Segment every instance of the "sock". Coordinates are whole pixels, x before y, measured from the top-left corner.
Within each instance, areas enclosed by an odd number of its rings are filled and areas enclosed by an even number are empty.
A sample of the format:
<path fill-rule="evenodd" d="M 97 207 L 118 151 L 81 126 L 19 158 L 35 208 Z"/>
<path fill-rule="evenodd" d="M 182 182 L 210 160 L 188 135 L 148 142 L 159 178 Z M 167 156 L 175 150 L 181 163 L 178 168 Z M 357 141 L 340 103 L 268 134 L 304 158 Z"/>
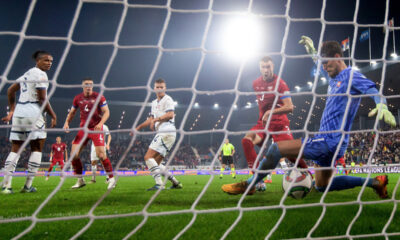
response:
<path fill-rule="evenodd" d="M 11 188 L 12 179 L 12 175 L 10 174 L 13 174 L 17 165 L 20 155 L 14 152 L 10 152 L 6 160 L 4 168 L 5 175 L 4 176 L 3 183 L 3 187 L 7 188 Z"/>
<path fill-rule="evenodd" d="M 97 168 L 97 164 L 95 165 L 91 165 L 92 174 L 92 178 L 94 181 L 96 174 Z"/>
<path fill-rule="evenodd" d="M 303 158 L 300 158 L 297 166 L 300 168 L 308 168 L 308 166 L 305 162 Z M 296 158 L 288 158 L 289 161 L 295 164 L 296 162 Z"/>
<path fill-rule="evenodd" d="M 225 170 L 226 169 L 221 167 L 220 171 L 220 175 L 222 178 L 223 174 L 223 173 Z"/>
<path fill-rule="evenodd" d="M 282 169 L 286 169 L 287 167 L 287 165 L 285 161 L 281 161 L 283 162 L 280 162 L 280 164 L 282 168 Z"/>
<path fill-rule="evenodd" d="M 365 181 L 367 181 L 367 185 L 368 187 L 372 187 L 373 182 L 374 178 L 368 178 L 370 179 L 365 178 L 350 176 L 337 176 L 333 178 L 332 183 L 329 189 L 329 191 L 335 191 L 349 189 L 359 186 L 363 185 Z M 317 191 L 324 192 L 326 188 L 326 187 L 316 187 Z"/>
<path fill-rule="evenodd" d="M 245 156 L 246 159 L 248 164 L 248 168 L 253 168 L 253 165 L 257 157 L 257 153 L 255 152 L 254 145 L 252 141 L 246 138 L 243 138 L 242 140 L 242 144 Z"/>
<path fill-rule="evenodd" d="M 269 148 L 266 155 L 266 158 L 262 160 L 260 164 L 259 165 L 258 170 L 268 170 L 276 168 L 277 165 L 282 157 L 276 143 L 273 143 Z M 255 177 L 254 185 L 263 180 L 264 178 L 268 173 L 259 173 L 255 174 L 247 180 L 248 185 L 249 183 L 250 185 Z"/>
<path fill-rule="evenodd" d="M 52 163 L 49 168 L 48 171 L 48 175 L 49 177 L 50 173 L 52 170 L 54 166 L 54 164 Z"/>
<path fill-rule="evenodd" d="M 83 169 L 82 163 L 80 159 L 81 158 L 77 158 L 72 160 L 72 164 L 74 171 L 75 174 L 78 175 L 82 175 Z"/>
<path fill-rule="evenodd" d="M 147 166 L 156 183 L 156 184 L 161 185 L 163 184 L 161 177 L 160 169 L 155 159 L 151 158 L 147 160 L 146 163 Z"/>
<path fill-rule="evenodd" d="M 236 175 L 235 169 L 233 166 L 231 169 L 231 173 L 232 177 L 235 177 Z"/>
<path fill-rule="evenodd" d="M 171 174 L 169 172 L 166 167 L 162 164 L 159 165 L 160 171 L 161 171 L 163 176 L 165 177 L 173 183 L 173 185 L 178 185 L 180 182 Z"/>
<path fill-rule="evenodd" d="M 112 178 L 113 176 L 113 170 L 112 165 L 108 157 L 106 159 L 102 161 L 102 163 L 104 167 L 104 169 L 108 175 L 109 178 Z"/>
<path fill-rule="evenodd" d="M 25 186 L 29 189 L 32 185 L 33 180 L 40 166 L 41 161 L 42 157 L 42 152 L 32 152 L 29 159 L 28 164 L 28 173 L 29 175 L 27 176 Z"/>
<path fill-rule="evenodd" d="M 272 178 L 272 174 L 270 173 L 268 173 L 267 178 L 267 180 L 271 180 Z"/>

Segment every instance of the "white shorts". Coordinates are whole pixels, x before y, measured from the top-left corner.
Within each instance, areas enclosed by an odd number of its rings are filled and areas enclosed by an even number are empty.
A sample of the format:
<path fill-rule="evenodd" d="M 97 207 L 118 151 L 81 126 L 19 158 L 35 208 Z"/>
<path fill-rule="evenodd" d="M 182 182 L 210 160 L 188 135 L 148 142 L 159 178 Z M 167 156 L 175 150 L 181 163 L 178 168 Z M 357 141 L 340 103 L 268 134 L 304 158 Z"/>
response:
<path fill-rule="evenodd" d="M 33 117 L 18 117 L 14 116 L 12 119 L 12 126 L 10 136 L 10 140 L 23 141 L 27 140 L 30 133 L 30 140 L 42 139 L 46 139 L 47 135 L 47 133 L 45 130 L 45 121 L 42 115 L 41 114 L 39 118 Z M 33 126 L 31 124 L 35 123 Z"/>
<path fill-rule="evenodd" d="M 175 142 L 176 136 L 176 134 L 162 133 L 160 133 L 156 135 L 152 141 L 149 147 L 150 148 L 156 151 L 162 155 L 164 158 L 166 155 L 171 149 Z"/>
<path fill-rule="evenodd" d="M 96 152 L 95 148 L 91 148 L 91 161 L 98 161 L 99 159 L 96 153 Z M 106 147 L 104 147 L 105 152 L 107 152 Z"/>

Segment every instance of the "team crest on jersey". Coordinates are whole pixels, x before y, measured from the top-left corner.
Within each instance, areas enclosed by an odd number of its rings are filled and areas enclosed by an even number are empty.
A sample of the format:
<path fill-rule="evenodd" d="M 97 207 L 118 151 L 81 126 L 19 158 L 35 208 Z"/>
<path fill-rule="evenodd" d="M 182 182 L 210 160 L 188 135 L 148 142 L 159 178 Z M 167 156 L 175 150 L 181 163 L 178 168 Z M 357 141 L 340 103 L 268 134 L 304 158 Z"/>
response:
<path fill-rule="evenodd" d="M 341 81 L 338 81 L 336 84 L 337 87 L 340 87 L 341 85 Z"/>
<path fill-rule="evenodd" d="M 61 150 L 59 146 L 57 149 L 59 152 Z"/>
<path fill-rule="evenodd" d="M 270 91 L 274 88 L 272 86 L 268 86 L 268 91 Z"/>

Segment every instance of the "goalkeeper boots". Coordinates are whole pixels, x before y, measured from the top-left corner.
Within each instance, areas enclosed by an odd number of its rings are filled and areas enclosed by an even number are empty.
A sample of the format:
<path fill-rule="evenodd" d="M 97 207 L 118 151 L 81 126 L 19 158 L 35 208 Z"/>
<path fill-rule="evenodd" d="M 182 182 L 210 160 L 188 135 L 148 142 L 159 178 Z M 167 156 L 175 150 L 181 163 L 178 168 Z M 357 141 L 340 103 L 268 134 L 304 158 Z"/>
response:
<path fill-rule="evenodd" d="M 86 186 L 86 184 L 83 178 L 78 178 L 77 182 L 75 182 L 77 183 L 70 188 L 74 189 L 81 188 L 85 186 Z"/>
<path fill-rule="evenodd" d="M 388 198 L 387 186 L 388 182 L 388 176 L 386 175 L 381 175 L 374 178 L 374 180 L 373 187 L 375 191 L 379 196 L 379 197 L 383 199 Z"/>
<path fill-rule="evenodd" d="M 1 193 L 4 194 L 13 194 L 13 192 L 12 188 L 7 188 L 3 187 Z"/>
<path fill-rule="evenodd" d="M 174 184 L 168 189 L 182 189 L 183 187 L 182 183 L 179 182 L 178 184 Z"/>
<path fill-rule="evenodd" d="M 27 188 L 24 184 L 24 186 L 21 190 L 20 192 L 23 193 L 30 193 L 37 192 L 37 189 L 36 188 L 32 186 L 29 188 Z"/>
<path fill-rule="evenodd" d="M 116 184 L 116 181 L 114 177 L 110 178 L 109 178 L 108 182 L 108 186 L 107 189 L 109 190 L 115 188 Z"/>
<path fill-rule="evenodd" d="M 163 190 L 164 188 L 164 186 L 157 184 L 154 185 L 154 186 L 146 190 L 149 191 L 155 191 L 159 189 Z"/>
<path fill-rule="evenodd" d="M 242 182 L 230 184 L 225 184 L 220 188 L 226 193 L 234 195 L 241 194 L 245 193 L 245 192 L 249 185 L 247 182 L 248 181 L 242 181 Z M 250 188 L 247 194 L 250 195 L 254 194 L 256 190 L 256 189 L 254 186 Z"/>

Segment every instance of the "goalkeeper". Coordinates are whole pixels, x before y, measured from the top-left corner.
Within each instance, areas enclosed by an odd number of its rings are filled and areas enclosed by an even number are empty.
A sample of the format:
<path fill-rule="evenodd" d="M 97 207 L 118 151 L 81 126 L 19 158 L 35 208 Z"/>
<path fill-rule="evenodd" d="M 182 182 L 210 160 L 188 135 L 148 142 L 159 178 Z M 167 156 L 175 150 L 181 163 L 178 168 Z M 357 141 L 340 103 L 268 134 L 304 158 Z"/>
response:
<path fill-rule="evenodd" d="M 282 141 L 272 144 L 269 148 L 267 154 L 267 158 L 262 161 L 259 166 L 259 170 L 263 170 L 274 169 L 277 165 L 282 157 L 294 158 L 299 154 L 303 143 L 304 144 L 303 157 L 307 159 L 312 159 L 315 164 L 315 187 L 319 192 L 349 189 L 362 185 L 367 181 L 367 186 L 373 188 L 380 198 L 388 198 L 387 188 L 388 180 L 387 175 L 382 175 L 375 178 L 364 178 L 352 176 L 339 176 L 333 177 L 334 171 L 330 168 L 336 160 L 342 157 L 346 151 L 349 140 L 349 134 L 344 134 L 342 143 L 342 122 L 344 131 L 350 131 L 354 119 L 361 101 L 361 97 L 335 96 L 331 96 L 335 94 L 346 94 L 349 89 L 350 95 L 354 96 L 366 94 L 379 94 L 374 83 L 359 72 L 347 67 L 344 61 L 342 60 L 343 54 L 340 44 L 335 41 L 328 41 L 323 43 L 321 50 L 321 57 L 331 59 L 322 61 L 323 70 L 330 76 L 328 92 L 329 95 L 326 101 L 326 105 L 320 123 L 320 133 L 311 138 Z M 234 184 L 227 184 L 222 186 L 222 191 L 232 194 L 237 194 L 244 193 L 247 188 L 252 185 L 248 193 L 252 195 L 256 189 L 252 186 L 266 175 L 266 173 L 259 173 L 246 181 Z M 396 126 L 396 122 L 394 116 L 388 111 L 385 99 L 382 99 L 378 96 L 372 96 L 377 106 L 369 114 L 370 118 L 378 113 L 380 119 L 384 119 L 385 122 L 391 126 Z M 316 52 L 312 41 L 310 38 L 303 36 L 299 43 L 304 45 L 309 54 L 313 54 L 315 60 Z M 332 182 L 328 190 L 328 185 L 333 176 Z M 346 108 L 350 100 L 348 111 L 346 114 Z M 317 169 L 324 166 L 327 169 Z M 336 159 L 333 159 L 337 150 Z"/>

